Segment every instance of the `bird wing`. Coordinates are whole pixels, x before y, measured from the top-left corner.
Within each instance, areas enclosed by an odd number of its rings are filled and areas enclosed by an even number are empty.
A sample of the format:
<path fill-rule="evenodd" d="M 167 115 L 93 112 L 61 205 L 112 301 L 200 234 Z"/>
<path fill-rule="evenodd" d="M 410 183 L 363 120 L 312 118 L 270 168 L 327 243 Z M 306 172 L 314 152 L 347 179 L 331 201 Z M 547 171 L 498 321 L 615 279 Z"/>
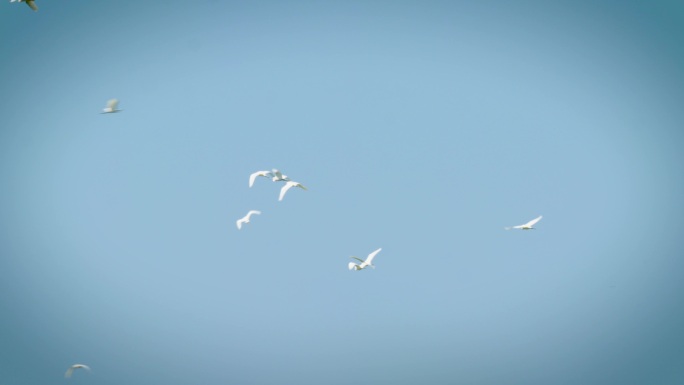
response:
<path fill-rule="evenodd" d="M 373 262 L 372 261 L 377 254 L 383 249 L 380 248 L 369 254 L 365 262 L 363 262 L 369 265 Z"/>
<path fill-rule="evenodd" d="M 116 110 L 118 104 L 118 100 L 116 99 L 112 99 L 107 102 L 107 108 L 109 108 L 113 111 Z"/>
<path fill-rule="evenodd" d="M 70 369 L 69 367 L 65 373 L 65 378 L 70 378 L 74 370 L 73 366 L 72 368 L 71 366 Z"/>
<path fill-rule="evenodd" d="M 364 262 L 363 260 L 357 257 L 353 256 L 349 257 L 353 259 L 354 259 L 362 263 Z"/>
<path fill-rule="evenodd" d="M 542 216 L 540 216 L 530 221 L 524 225 L 522 226 L 531 227 L 535 224 L 540 220 L 542 219 Z"/>
<path fill-rule="evenodd" d="M 33 0 L 26 0 L 27 5 L 33 10 L 36 11 L 38 11 L 38 8 Z"/>
<path fill-rule="evenodd" d="M 254 214 L 260 215 L 261 213 L 260 211 L 254 210 L 250 210 L 247 214 L 245 218 L 246 219 L 248 219 Z"/>
<path fill-rule="evenodd" d="M 305 190 L 308 190 L 306 187 L 299 183 L 297 183 L 296 186 L 301 188 Z"/>
<path fill-rule="evenodd" d="M 283 201 L 282 200 L 285 194 L 294 184 L 291 182 L 287 182 L 281 189 L 279 197 L 279 201 Z"/>
<path fill-rule="evenodd" d="M 238 229 L 241 229 L 242 223 L 244 222 L 244 218 L 242 218 L 238 220 L 237 219 L 236 224 Z"/>
<path fill-rule="evenodd" d="M 259 174 L 259 172 L 256 172 L 251 174 L 249 180 L 249 187 L 251 188 L 253 185 L 256 178 Z"/>
<path fill-rule="evenodd" d="M 271 173 L 267 172 L 269 171 L 259 171 L 252 173 L 250 176 L 249 183 L 249 187 L 252 187 L 256 178 L 259 176 L 266 176 Z"/>

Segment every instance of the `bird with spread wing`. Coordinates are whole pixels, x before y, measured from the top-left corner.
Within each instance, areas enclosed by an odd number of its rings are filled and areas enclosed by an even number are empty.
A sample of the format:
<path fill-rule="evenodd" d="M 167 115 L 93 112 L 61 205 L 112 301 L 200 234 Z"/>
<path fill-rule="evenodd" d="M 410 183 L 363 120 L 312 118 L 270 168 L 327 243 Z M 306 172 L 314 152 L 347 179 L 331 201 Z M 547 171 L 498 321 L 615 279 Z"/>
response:
<path fill-rule="evenodd" d="M 360 262 L 360 263 L 349 262 L 348 266 L 349 270 L 362 270 L 369 266 L 375 268 L 372 262 L 374 258 L 383 248 L 379 248 L 374 251 L 367 256 L 366 260 L 362 260 L 354 256 L 349 257 L 354 259 Z"/>

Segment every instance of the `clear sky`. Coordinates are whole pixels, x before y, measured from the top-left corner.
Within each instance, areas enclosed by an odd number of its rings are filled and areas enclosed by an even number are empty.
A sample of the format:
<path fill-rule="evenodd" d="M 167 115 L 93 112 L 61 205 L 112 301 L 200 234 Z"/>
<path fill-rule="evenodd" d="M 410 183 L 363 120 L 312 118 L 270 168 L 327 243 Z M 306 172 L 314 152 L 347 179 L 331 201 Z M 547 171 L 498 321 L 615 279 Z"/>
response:
<path fill-rule="evenodd" d="M 684 213 L 684 7 L 677 1 L 407 1 L 37 1 L 38 13 L 19 3 L 0 2 L 0 375 L 0 385 L 71 384 L 114 385 L 269 384 L 377 384 L 674 385 L 684 383 L 684 253 L 681 224 Z M 250 190 L 247 179 L 253 171 L 277 168 L 309 189 L 293 189 L 278 203 L 279 185 L 261 177 Z M 349 255 L 363 257 L 381 246 L 374 269 L 348 271 Z M 534 232 L 503 230 L 543 215 Z M 109 98 L 119 98 L 121 114 L 99 115 Z M 239 232 L 234 222 L 252 209 L 263 211 Z M 65 381 L 63 372 L 74 362 L 92 366 Z"/>

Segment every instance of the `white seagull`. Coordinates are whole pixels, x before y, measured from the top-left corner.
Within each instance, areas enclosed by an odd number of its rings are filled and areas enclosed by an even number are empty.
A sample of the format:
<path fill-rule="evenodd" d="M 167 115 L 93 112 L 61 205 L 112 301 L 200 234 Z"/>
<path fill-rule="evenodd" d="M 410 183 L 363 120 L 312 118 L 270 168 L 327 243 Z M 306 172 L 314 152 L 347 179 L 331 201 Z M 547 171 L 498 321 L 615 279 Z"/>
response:
<path fill-rule="evenodd" d="M 34 11 L 38 11 L 38 8 L 33 0 L 10 0 L 10 2 L 16 2 L 16 1 L 20 2 L 24 2 Z"/>
<path fill-rule="evenodd" d="M 272 177 L 273 176 L 272 180 L 273 182 L 284 181 L 290 181 L 290 179 L 287 175 L 283 175 L 279 170 L 275 169 L 273 169 L 271 173 Z"/>
<path fill-rule="evenodd" d="M 367 256 L 366 260 L 364 261 L 354 256 L 349 257 L 355 259 L 360 262 L 362 263 L 358 264 L 353 262 L 349 262 L 348 266 L 349 270 L 360 270 L 364 269 L 369 266 L 375 268 L 375 267 L 372 263 L 373 258 L 383 249 L 379 248 Z"/>
<path fill-rule="evenodd" d="M 101 113 L 102 114 L 112 113 L 116 113 L 121 111 L 123 110 L 117 109 L 118 103 L 118 99 L 112 99 L 107 102 L 107 106 L 105 107 Z"/>
<path fill-rule="evenodd" d="M 287 181 L 286 183 L 281 189 L 279 197 L 279 201 L 282 201 L 285 194 L 291 187 L 298 187 L 307 190 L 307 188 L 298 182 L 291 181 Z"/>
<path fill-rule="evenodd" d="M 258 171 L 251 174 L 249 180 L 249 187 L 251 188 L 253 185 L 256 178 L 260 176 L 263 177 L 271 177 L 274 175 L 269 171 Z"/>
<path fill-rule="evenodd" d="M 65 374 L 65 378 L 70 378 L 75 369 L 84 369 L 90 371 L 90 369 L 87 365 L 81 364 L 75 364 L 68 368 Z"/>
<path fill-rule="evenodd" d="M 260 215 L 261 213 L 260 211 L 254 210 L 250 210 L 245 217 L 244 217 L 240 219 L 236 222 L 238 229 L 241 229 L 243 223 L 250 223 L 250 219 L 251 215 L 255 214 Z"/>
<path fill-rule="evenodd" d="M 509 227 L 505 227 L 506 230 L 515 229 L 529 230 L 535 228 L 533 227 L 539 220 L 543 219 L 542 218 L 541 214 L 540 216 L 522 225 L 515 226 Z"/>

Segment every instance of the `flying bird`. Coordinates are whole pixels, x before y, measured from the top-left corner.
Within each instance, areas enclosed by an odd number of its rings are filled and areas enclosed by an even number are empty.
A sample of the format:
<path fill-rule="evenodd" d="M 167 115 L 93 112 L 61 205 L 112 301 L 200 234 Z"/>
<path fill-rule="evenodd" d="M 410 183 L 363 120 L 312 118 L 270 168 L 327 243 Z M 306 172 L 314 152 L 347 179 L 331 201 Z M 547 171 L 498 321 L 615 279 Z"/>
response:
<path fill-rule="evenodd" d="M 260 176 L 263 177 L 271 177 L 274 175 L 269 171 L 258 171 L 251 174 L 249 180 L 249 185 L 250 189 L 252 187 L 254 183 L 256 178 Z"/>
<path fill-rule="evenodd" d="M 10 0 L 10 2 L 16 2 L 16 1 L 20 2 L 24 2 L 34 11 L 38 11 L 38 8 L 33 0 Z"/>
<path fill-rule="evenodd" d="M 287 175 L 283 175 L 279 170 L 275 169 L 273 169 L 271 173 L 272 177 L 273 176 L 272 180 L 273 182 L 284 181 L 290 181 L 290 179 Z"/>
<path fill-rule="evenodd" d="M 358 264 L 353 262 L 349 262 L 348 266 L 349 270 L 360 270 L 364 269 L 369 266 L 370 266 L 374 268 L 376 267 L 372 264 L 372 261 L 376 255 L 377 254 L 383 249 L 379 248 L 378 249 L 368 255 L 365 261 L 353 256 L 349 257 L 362 263 Z"/>
<path fill-rule="evenodd" d="M 279 197 L 279 201 L 282 201 L 285 194 L 289 189 L 293 187 L 298 187 L 307 190 L 307 188 L 298 182 L 291 181 L 287 181 L 286 183 L 281 189 Z"/>
<path fill-rule="evenodd" d="M 70 378 L 75 369 L 84 369 L 90 371 L 90 369 L 87 365 L 81 364 L 75 364 L 68 368 L 65 374 L 65 378 Z"/>
<path fill-rule="evenodd" d="M 255 214 L 260 215 L 261 213 L 260 211 L 254 210 L 250 210 L 245 217 L 244 217 L 240 219 L 236 222 L 238 229 L 241 229 L 243 223 L 250 223 L 250 219 L 251 215 Z"/>
<path fill-rule="evenodd" d="M 540 220 L 542 219 L 542 215 L 522 225 L 515 226 L 509 227 L 505 227 L 506 230 L 515 229 L 529 230 L 534 228 L 533 226 Z"/>
<path fill-rule="evenodd" d="M 123 110 L 117 109 L 118 103 L 118 99 L 112 99 L 107 102 L 107 106 L 105 107 L 101 113 L 102 114 L 110 113 L 114 113 L 122 111 Z"/>

